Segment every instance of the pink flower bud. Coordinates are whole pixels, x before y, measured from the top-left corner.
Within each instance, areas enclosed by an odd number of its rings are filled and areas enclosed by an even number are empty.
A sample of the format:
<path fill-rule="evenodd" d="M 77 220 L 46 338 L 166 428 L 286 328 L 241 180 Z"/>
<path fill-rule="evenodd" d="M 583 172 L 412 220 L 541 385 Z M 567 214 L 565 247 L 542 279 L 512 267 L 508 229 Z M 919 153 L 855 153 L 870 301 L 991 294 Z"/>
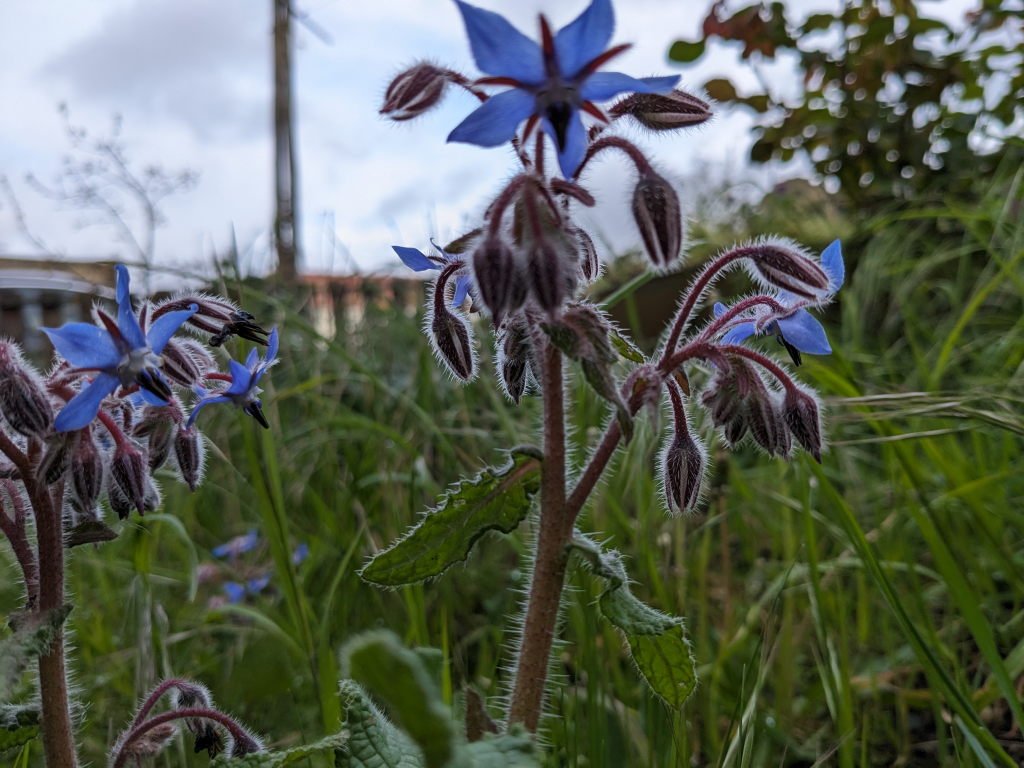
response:
<path fill-rule="evenodd" d="M 449 78 L 445 71 L 426 63 L 420 63 L 398 75 L 388 86 L 380 113 L 396 121 L 410 120 L 424 113 L 439 103 L 442 97 Z"/>
<path fill-rule="evenodd" d="M 54 417 L 53 409 L 42 382 L 37 375 L 23 360 L 19 348 L 12 342 L 0 339 L 0 412 L 14 430 L 27 437 L 44 437 L 52 428 Z"/>
<path fill-rule="evenodd" d="M 633 215 L 641 234 L 647 254 L 654 265 L 659 268 L 669 267 L 679 257 L 682 247 L 683 224 L 680 202 L 676 191 L 666 179 L 653 171 L 642 173 L 634 191 L 632 206 Z"/>
<path fill-rule="evenodd" d="M 630 117 L 643 126 L 653 131 L 666 131 L 698 125 L 710 119 L 712 112 L 708 103 L 690 94 L 680 90 L 675 90 L 667 94 L 633 94 L 615 104 L 610 110 L 610 114 L 615 117 Z"/>
<path fill-rule="evenodd" d="M 770 286 L 787 291 L 812 301 L 823 299 L 829 292 L 829 278 L 823 269 L 798 246 L 790 241 L 779 239 L 772 239 L 753 243 L 745 249 L 758 275 Z"/>
<path fill-rule="evenodd" d="M 811 394 L 799 389 L 788 390 L 782 406 L 784 420 L 793 436 L 800 445 L 812 455 L 817 462 L 821 464 L 822 434 L 820 411 L 817 401 Z"/>

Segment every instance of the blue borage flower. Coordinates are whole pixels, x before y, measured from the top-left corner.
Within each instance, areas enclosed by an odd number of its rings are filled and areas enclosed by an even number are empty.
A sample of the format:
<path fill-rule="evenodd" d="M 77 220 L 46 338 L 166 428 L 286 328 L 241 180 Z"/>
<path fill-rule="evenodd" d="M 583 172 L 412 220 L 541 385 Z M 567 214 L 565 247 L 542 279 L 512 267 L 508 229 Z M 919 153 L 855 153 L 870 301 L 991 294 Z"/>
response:
<path fill-rule="evenodd" d="M 438 250 L 440 256 L 428 256 L 415 248 L 400 246 L 391 246 L 405 265 L 414 271 L 419 272 L 430 270 L 440 270 L 444 267 L 460 259 L 450 254 L 431 240 L 431 244 Z M 473 281 L 471 276 L 464 274 L 456 277 L 454 296 L 452 302 L 452 307 L 460 307 L 473 289 Z"/>
<path fill-rule="evenodd" d="M 227 558 L 234 559 L 253 550 L 258 546 L 260 539 L 256 530 L 251 530 L 244 534 L 237 536 L 222 544 L 215 547 L 211 550 L 214 556 L 220 558 Z"/>
<path fill-rule="evenodd" d="M 194 391 L 198 398 L 187 421 L 187 428 L 192 427 L 200 411 L 205 407 L 212 404 L 231 402 L 251 416 L 264 428 L 270 428 L 262 409 L 262 403 L 259 397 L 262 390 L 258 385 L 261 379 L 272 366 L 276 364 L 279 342 L 278 332 L 275 327 L 270 333 L 266 355 L 261 357 L 258 349 L 252 348 L 244 365 L 233 359 L 229 359 L 230 383 L 227 388 L 216 390 L 208 390 L 199 386 L 194 387 Z"/>
<path fill-rule="evenodd" d="M 456 0 L 464 21 L 473 56 L 479 69 L 489 76 L 475 82 L 479 85 L 506 85 L 512 89 L 490 97 L 451 132 L 447 141 L 469 143 L 485 147 L 498 146 L 512 139 L 521 123 L 527 122 L 524 138 L 530 134 L 538 122 L 556 144 L 561 171 L 567 179 L 574 176 L 586 153 L 587 137 L 580 113 L 584 111 L 605 123 L 609 119 L 596 104 L 626 92 L 649 93 L 668 93 L 678 84 L 679 76 L 636 78 L 617 72 L 597 72 L 599 68 L 628 49 L 629 45 L 608 46 L 614 30 L 614 14 L 610 0 L 595 0 L 572 22 L 553 34 L 545 16 L 540 17 L 541 45 L 526 37 L 499 14 Z"/>
<path fill-rule="evenodd" d="M 101 309 L 96 308 L 96 315 L 104 327 L 80 322 L 68 323 L 59 328 L 43 328 L 59 354 L 79 371 L 98 373 L 64 407 L 55 421 L 55 431 L 66 432 L 83 428 L 95 419 L 103 399 L 121 386 L 129 390 L 138 389 L 147 402 L 165 406 L 172 393 L 160 370 L 160 356 L 169 340 L 199 308 L 194 304 L 187 309 L 166 312 L 145 329 L 147 313 L 143 312 L 141 323 L 131 305 L 129 273 L 123 265 L 116 265 L 117 321 Z"/>
<path fill-rule="evenodd" d="M 779 291 L 773 298 L 791 311 L 783 316 L 774 318 L 759 331 L 757 320 L 744 321 L 730 328 L 720 340 L 725 344 L 740 344 L 758 332 L 775 335 L 787 349 L 797 365 L 801 362 L 800 353 L 816 355 L 829 355 L 832 350 L 822 325 L 805 307 L 827 303 L 841 287 L 845 279 L 845 266 L 843 260 L 840 240 L 834 240 L 822 253 L 820 263 L 829 278 L 828 295 L 823 302 L 812 303 L 785 291 Z M 713 312 L 716 317 L 722 316 L 728 310 L 722 303 L 715 303 Z"/>

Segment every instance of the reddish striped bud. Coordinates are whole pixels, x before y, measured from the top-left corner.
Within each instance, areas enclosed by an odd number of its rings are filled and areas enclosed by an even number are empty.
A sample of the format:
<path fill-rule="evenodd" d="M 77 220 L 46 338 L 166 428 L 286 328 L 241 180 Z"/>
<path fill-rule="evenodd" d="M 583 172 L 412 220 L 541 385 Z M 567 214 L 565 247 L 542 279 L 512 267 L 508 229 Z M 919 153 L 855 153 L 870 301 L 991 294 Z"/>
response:
<path fill-rule="evenodd" d="M 181 479 L 193 492 L 201 482 L 205 467 L 205 439 L 197 429 L 193 428 L 179 427 L 176 432 L 173 442 L 175 457 Z"/>
<path fill-rule="evenodd" d="M 528 332 L 523 320 L 519 319 L 505 324 L 499 333 L 497 342 L 497 365 L 500 381 L 508 397 L 518 405 L 526 389 L 531 349 Z"/>
<path fill-rule="evenodd" d="M 581 273 L 588 283 L 597 279 L 600 274 L 600 263 L 596 247 L 591 237 L 584 229 L 577 227 L 572 231 L 578 245 L 579 265 Z"/>
<path fill-rule="evenodd" d="M 500 325 L 506 314 L 520 308 L 525 301 L 527 292 L 517 256 L 510 246 L 498 234 L 491 234 L 475 249 L 473 257 L 474 280 L 484 304 L 490 311 L 496 325 Z"/>
<path fill-rule="evenodd" d="M 657 268 L 668 268 L 681 255 L 683 230 L 681 206 L 676 192 L 667 179 L 651 170 L 642 173 L 634 190 L 632 210 L 649 258 Z"/>
<path fill-rule="evenodd" d="M 124 506 L 135 509 L 142 515 L 146 510 L 146 501 L 148 466 L 142 451 L 134 444 L 126 441 L 116 447 L 110 463 L 110 478 L 108 493 L 112 505 L 120 518 L 128 517 Z"/>
<path fill-rule="evenodd" d="M 633 94 L 615 104 L 609 111 L 613 117 L 630 117 L 646 128 L 656 131 L 666 131 L 698 125 L 710 119 L 712 112 L 709 104 L 693 95 L 680 90 L 674 90 L 667 94 Z"/>
<path fill-rule="evenodd" d="M 166 461 L 170 454 L 175 430 L 175 426 L 167 407 L 160 407 L 148 406 L 143 413 L 142 417 L 134 427 L 133 435 L 138 438 L 147 437 L 147 460 L 151 472 L 160 468 Z"/>
<path fill-rule="evenodd" d="M 32 369 L 24 362 L 19 348 L 12 342 L 0 339 L 0 412 L 14 430 L 27 437 L 44 437 L 52 428 L 54 417 L 53 409 L 42 382 Z"/>
<path fill-rule="evenodd" d="M 69 467 L 71 452 L 77 437 L 76 431 L 69 433 L 59 433 L 52 436 L 47 440 L 47 448 L 36 470 L 36 477 L 46 485 L 52 485 L 61 479 Z"/>
<path fill-rule="evenodd" d="M 403 121 L 415 118 L 437 105 L 443 96 L 449 77 L 445 71 L 427 63 L 421 63 L 399 74 L 388 86 L 380 113 L 395 121 Z"/>
<path fill-rule="evenodd" d="M 822 434 L 820 411 L 817 401 L 811 394 L 799 389 L 793 389 L 786 392 L 782 408 L 784 420 L 792 435 L 801 446 L 812 455 L 817 462 L 821 464 Z"/>
<path fill-rule="evenodd" d="M 702 445 L 693 439 L 688 430 L 676 429 L 666 446 L 662 456 L 662 479 L 667 506 L 671 513 L 678 514 L 695 510 L 698 505 L 706 463 L 706 452 Z"/>
<path fill-rule="evenodd" d="M 87 428 L 78 433 L 78 437 L 70 458 L 70 471 L 72 496 L 80 510 L 93 510 L 102 489 L 104 477 L 104 465 L 102 456 L 94 441 L 91 429 Z"/>
<path fill-rule="evenodd" d="M 770 286 L 781 289 L 813 301 L 823 299 L 829 292 L 829 278 L 821 266 L 796 244 L 782 239 L 773 239 L 757 242 L 745 248 L 757 274 Z"/>

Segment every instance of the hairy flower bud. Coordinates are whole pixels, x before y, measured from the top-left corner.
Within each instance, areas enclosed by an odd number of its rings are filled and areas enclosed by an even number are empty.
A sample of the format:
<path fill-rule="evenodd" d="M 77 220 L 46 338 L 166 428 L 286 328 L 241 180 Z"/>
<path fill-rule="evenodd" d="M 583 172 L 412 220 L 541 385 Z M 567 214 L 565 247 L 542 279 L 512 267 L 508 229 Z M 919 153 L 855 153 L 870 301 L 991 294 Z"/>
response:
<path fill-rule="evenodd" d="M 550 314 L 556 312 L 563 304 L 575 288 L 576 276 L 578 272 L 576 255 L 562 232 L 555 230 L 551 230 L 536 238 L 530 240 L 526 246 L 526 264 L 527 280 L 531 294 L 539 307 Z"/>
<path fill-rule="evenodd" d="M 771 455 L 786 456 L 791 452 L 791 441 L 789 432 L 783 420 L 782 414 L 774 396 L 765 388 L 764 393 L 748 398 L 746 405 L 746 421 L 751 434 L 755 442 Z"/>
<path fill-rule="evenodd" d="M 142 451 L 132 443 L 125 441 L 116 447 L 110 463 L 110 480 L 108 493 L 113 507 L 116 503 L 115 510 L 122 519 L 128 515 L 124 513 L 124 503 L 127 502 L 129 511 L 133 507 L 142 515 L 146 510 L 146 499 L 148 467 L 146 459 Z"/>
<path fill-rule="evenodd" d="M 788 445 L 788 434 L 784 437 L 779 436 L 781 421 L 774 399 L 757 370 L 743 358 L 730 355 L 727 366 L 719 367 L 701 398 L 702 403 L 709 410 L 713 423 L 722 429 L 726 440 L 730 446 L 736 446 L 750 428 L 757 443 L 772 453 L 784 452 Z"/>
<path fill-rule="evenodd" d="M 193 356 L 182 342 L 172 339 L 166 344 L 162 353 L 162 371 L 173 382 L 180 386 L 189 388 L 201 381 L 203 371 Z"/>
<path fill-rule="evenodd" d="M 452 374 L 463 381 L 469 381 L 474 375 L 475 367 L 469 329 L 465 321 L 459 316 L 451 312 L 442 304 L 438 307 L 436 301 L 430 324 L 430 336 L 436 353 Z"/>
<path fill-rule="evenodd" d="M 175 425 L 166 407 L 156 407 L 150 406 L 145 409 L 142 417 L 133 430 L 134 437 L 147 437 L 147 460 L 151 472 L 161 468 L 169 456 L 175 431 Z"/>
<path fill-rule="evenodd" d="M 578 245 L 579 263 L 581 274 L 588 283 L 596 280 L 600 273 L 600 262 L 594 242 L 588 233 L 580 227 L 575 227 L 573 233 Z"/>
<path fill-rule="evenodd" d="M 496 325 L 500 325 L 507 313 L 520 309 L 525 300 L 527 291 L 516 254 L 500 235 L 490 234 L 474 251 L 473 258 L 474 280 L 484 304 L 490 310 Z"/>
<path fill-rule="evenodd" d="M 712 112 L 709 104 L 693 95 L 677 89 L 667 94 L 645 94 L 635 93 L 615 104 L 608 112 L 614 117 L 630 117 L 646 128 L 656 131 L 666 131 L 698 125 L 710 119 Z"/>
<path fill-rule="evenodd" d="M 822 435 L 820 411 L 817 401 L 811 394 L 799 389 L 787 390 L 782 407 L 784 420 L 792 435 L 800 445 L 812 455 L 817 462 L 821 463 Z"/>
<path fill-rule="evenodd" d="M 52 427 L 54 419 L 54 413 L 43 384 L 39 378 L 23 361 L 20 350 L 12 341 L 0 340 L 0 412 L 14 430 L 28 437 L 44 437 Z"/>
<path fill-rule="evenodd" d="M 697 507 L 706 464 L 706 453 L 703 447 L 691 437 L 689 430 L 676 429 L 666 446 L 662 456 L 662 478 L 667 506 L 671 513 L 676 514 L 692 511 Z"/>
<path fill-rule="evenodd" d="M 641 174 L 635 189 L 632 204 L 632 212 L 642 237 L 647 254 L 654 265 L 659 268 L 669 267 L 679 257 L 682 247 L 682 235 L 683 231 L 681 205 L 676 191 L 666 179 L 652 170 Z"/>
<path fill-rule="evenodd" d="M 72 496 L 79 510 L 93 510 L 101 492 L 104 476 L 104 465 L 102 456 L 93 438 L 91 428 L 78 432 L 78 438 L 70 457 L 70 471 Z"/>
<path fill-rule="evenodd" d="M 758 275 L 770 286 L 784 290 L 810 300 L 820 300 L 827 295 L 829 288 L 829 278 L 823 269 L 798 246 L 790 241 L 779 239 L 758 241 L 745 248 Z"/>
<path fill-rule="evenodd" d="M 186 321 L 187 325 L 202 332 L 211 334 L 209 344 L 215 347 L 221 345 L 233 335 L 263 345 L 268 343 L 268 332 L 256 323 L 253 315 L 239 308 L 233 303 L 222 297 L 203 294 L 192 294 L 186 293 L 171 298 L 159 303 L 152 312 L 152 320 L 155 321 L 165 313 L 195 307 L 196 311 Z"/>
<path fill-rule="evenodd" d="M 497 353 L 497 365 L 500 381 L 508 397 L 515 403 L 519 403 L 525 391 L 531 353 L 531 347 L 527 329 L 523 320 L 519 318 L 514 322 L 507 322 L 498 334 Z"/>
<path fill-rule="evenodd" d="M 52 436 L 46 441 L 47 447 L 36 471 L 36 476 L 47 486 L 55 483 L 63 477 L 69 466 L 71 453 L 77 438 L 77 433 L 59 433 Z"/>
<path fill-rule="evenodd" d="M 449 78 L 445 71 L 427 63 L 420 63 L 399 74 L 388 86 L 380 113 L 395 121 L 403 121 L 415 118 L 437 105 L 442 97 Z"/>
<path fill-rule="evenodd" d="M 196 489 L 201 481 L 205 466 L 205 440 L 200 432 L 192 427 L 180 427 L 175 434 L 173 442 L 176 461 L 181 478 L 192 491 Z"/>

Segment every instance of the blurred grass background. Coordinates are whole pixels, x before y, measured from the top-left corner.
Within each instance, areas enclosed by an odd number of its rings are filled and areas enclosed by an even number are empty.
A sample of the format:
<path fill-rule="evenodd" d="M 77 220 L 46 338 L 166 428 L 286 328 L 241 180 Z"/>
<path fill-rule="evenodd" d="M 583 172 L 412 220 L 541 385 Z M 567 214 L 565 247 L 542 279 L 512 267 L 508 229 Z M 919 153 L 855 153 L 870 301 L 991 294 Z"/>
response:
<path fill-rule="evenodd" d="M 566 606 L 558 685 L 544 733 L 552 766 L 792 765 L 996 765 L 1024 761 L 1020 702 L 1024 681 L 1024 384 L 1024 222 L 1020 164 L 1005 163 L 973 205 L 892 212 L 864 220 L 795 193 L 780 194 L 698 229 L 686 269 L 692 271 L 719 246 L 756 232 L 777 231 L 821 248 L 837 233 L 844 237 L 849 279 L 826 322 L 835 354 L 807 360 L 800 373 L 826 400 L 831 446 L 820 469 L 801 454 L 791 463 L 771 461 L 749 448 L 727 455 L 716 443 L 703 514 L 682 520 L 666 517 L 654 475 L 663 424 L 648 415 L 581 524 L 626 554 L 637 593 L 655 606 L 687 617 L 702 678 L 683 714 L 673 715 L 652 699 L 635 675 L 620 639 L 593 608 L 599 586 L 578 574 Z M 385 592 L 361 584 L 356 572 L 367 556 L 396 537 L 451 481 L 499 458 L 498 448 L 535 440 L 539 402 L 512 408 L 494 388 L 490 366 L 468 387 L 455 386 L 437 370 L 416 318 L 394 308 L 371 305 L 362 323 L 322 339 L 291 300 L 258 283 L 228 282 L 222 287 L 282 331 L 282 356 L 266 395 L 270 432 L 231 412 L 205 413 L 201 422 L 211 444 L 206 482 L 195 495 L 167 476 L 162 512 L 127 521 L 117 542 L 76 551 L 70 574 L 77 696 L 83 705 L 82 756 L 98 765 L 142 693 L 163 675 L 184 675 L 205 681 L 221 704 L 282 747 L 312 740 L 337 727 L 337 648 L 366 628 L 388 627 L 412 644 L 441 647 L 447 661 L 443 690 L 451 702 L 466 683 L 499 696 L 524 577 L 522 562 L 528 531 L 484 540 L 465 566 L 428 585 Z M 580 460 L 605 419 L 604 409 L 578 381 L 573 437 Z M 259 531 L 260 545 L 233 561 L 215 560 L 211 548 L 249 530 Z M 270 586 L 235 605 L 224 602 L 223 580 L 243 581 L 269 572 Z M 648 348 L 638 296 L 632 295 L 614 309 Z M 0 614 L 15 609 L 21 596 L 10 567 L 0 586 Z M 179 745 L 157 764 L 198 767 L 208 762 Z M 636 264 L 627 257 L 613 265 L 600 294 L 627 280 Z M 490 342 L 484 322 L 475 327 L 481 349 Z M 291 555 L 305 543 L 309 556 L 297 564 Z M 35 765 L 38 750 L 18 758 Z"/>

